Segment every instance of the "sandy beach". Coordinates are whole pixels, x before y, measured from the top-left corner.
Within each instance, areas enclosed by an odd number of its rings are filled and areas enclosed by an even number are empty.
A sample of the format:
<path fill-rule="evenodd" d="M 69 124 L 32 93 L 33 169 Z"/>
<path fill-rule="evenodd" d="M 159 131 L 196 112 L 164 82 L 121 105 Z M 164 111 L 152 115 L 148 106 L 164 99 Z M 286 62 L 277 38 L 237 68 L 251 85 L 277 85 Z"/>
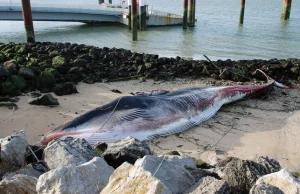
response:
<path fill-rule="evenodd" d="M 172 135 L 165 138 L 161 137 L 150 141 L 151 149 L 156 153 L 165 153 L 171 150 L 175 150 L 183 154 L 191 155 L 197 158 L 204 158 L 205 154 L 212 150 L 220 150 L 225 152 L 230 156 L 240 157 L 244 159 L 252 159 L 258 156 L 269 156 L 274 158 L 279 161 L 282 166 L 292 171 L 300 170 L 300 156 L 299 152 L 300 144 L 299 138 L 300 102 L 298 90 L 289 90 L 275 89 L 263 98 L 248 99 L 233 104 L 227 105 L 220 110 L 213 118 L 197 127 L 189 130 L 180 134 Z M 29 105 L 28 102 L 31 98 L 29 94 L 24 94 L 17 103 L 18 109 L 13 112 L 9 109 L 5 108 L 0 108 L 0 136 L 6 136 L 17 130 L 25 129 L 28 139 L 31 144 L 37 143 L 43 134 L 61 124 L 71 120 L 84 113 L 92 109 L 107 103 L 113 99 L 122 95 L 130 95 L 129 92 L 145 91 L 155 89 L 175 90 L 181 88 L 199 86 L 206 84 L 209 85 L 207 80 L 184 80 L 180 80 L 165 82 L 156 82 L 151 80 L 144 82 L 140 82 L 136 80 L 120 82 L 106 83 L 98 83 L 90 85 L 82 83 L 77 84 L 78 94 L 69 95 L 60 97 L 53 94 L 59 101 L 60 105 L 56 107 L 48 107 Z M 112 88 L 120 90 L 122 94 L 111 93 Z"/>

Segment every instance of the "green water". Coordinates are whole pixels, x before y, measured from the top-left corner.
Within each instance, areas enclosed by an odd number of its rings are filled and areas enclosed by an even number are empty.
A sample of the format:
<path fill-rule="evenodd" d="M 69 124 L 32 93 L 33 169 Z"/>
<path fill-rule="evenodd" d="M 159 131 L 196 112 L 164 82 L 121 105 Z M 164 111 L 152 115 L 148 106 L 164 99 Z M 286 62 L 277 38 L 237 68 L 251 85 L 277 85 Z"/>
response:
<path fill-rule="evenodd" d="M 202 59 L 204 54 L 213 59 L 249 59 L 260 58 L 264 59 L 275 58 L 300 58 L 300 1 L 293 1 L 290 21 L 284 21 L 280 20 L 282 4 L 282 0 L 256 0 L 246 1 L 244 25 L 242 26 L 238 25 L 239 20 L 240 0 L 213 0 L 209 1 L 197 0 L 196 16 L 198 20 L 196 27 L 183 30 L 181 26 L 169 27 L 150 28 L 146 31 L 139 32 L 139 41 L 135 42 L 131 41 L 131 32 L 127 28 L 119 26 L 92 26 L 79 23 L 51 22 L 34 22 L 36 37 L 37 41 L 70 42 L 97 46 L 102 47 L 106 46 L 111 47 L 124 48 L 140 52 L 160 54 L 162 56 L 179 56 L 192 57 L 196 59 Z M 0 21 L 0 42 L 25 42 L 25 37 L 23 22 Z M 149 9 L 160 10 L 173 13 L 182 14 L 182 8 L 183 0 L 148 0 Z M 78 0 L 75 5 L 82 6 L 85 4 L 97 4 L 97 0 Z M 67 0 L 63 4 L 74 4 L 75 1 Z M 33 6 L 37 2 L 44 2 L 40 0 L 31 0 Z M 51 3 L 58 4 L 62 2 L 53 0 Z M 7 3 L 10 0 L 0 0 Z"/>

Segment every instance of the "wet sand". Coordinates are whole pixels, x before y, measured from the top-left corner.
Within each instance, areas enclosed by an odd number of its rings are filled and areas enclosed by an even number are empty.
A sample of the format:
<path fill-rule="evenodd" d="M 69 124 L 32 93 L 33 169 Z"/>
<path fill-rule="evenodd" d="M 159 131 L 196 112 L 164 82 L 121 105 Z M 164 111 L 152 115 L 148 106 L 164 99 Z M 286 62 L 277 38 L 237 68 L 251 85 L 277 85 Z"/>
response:
<path fill-rule="evenodd" d="M 252 159 L 258 156 L 269 156 L 278 160 L 282 166 L 292 171 L 300 170 L 300 143 L 299 139 L 300 135 L 300 104 L 299 91 L 295 90 L 289 90 L 275 89 L 264 98 L 249 99 L 245 100 L 225 106 L 211 119 L 197 127 L 182 133 L 166 137 L 162 137 L 149 141 L 151 148 L 155 153 L 162 154 L 171 150 L 175 150 L 181 153 L 204 159 L 211 150 L 221 150 L 226 152 L 230 156 L 234 156 L 246 159 Z M 130 92 L 145 91 L 155 89 L 175 90 L 181 88 L 200 86 L 208 83 L 207 80 L 179 80 L 167 82 L 157 82 L 153 81 L 141 82 L 137 80 L 130 81 L 109 83 L 98 83 L 90 85 L 81 83 L 77 86 L 79 93 L 67 96 L 57 97 L 61 106 L 55 107 L 46 107 L 29 105 L 28 102 L 31 98 L 28 94 L 20 97 L 20 101 L 17 103 L 19 108 L 13 112 L 6 108 L 0 107 L 0 136 L 5 136 L 9 135 L 14 131 L 25 129 L 28 139 L 31 144 L 37 143 L 43 134 L 61 124 L 71 120 L 84 113 L 92 109 L 107 103 L 113 99 L 123 95 L 129 95 Z M 123 92 L 123 94 L 112 93 L 110 89 L 117 89 Z"/>

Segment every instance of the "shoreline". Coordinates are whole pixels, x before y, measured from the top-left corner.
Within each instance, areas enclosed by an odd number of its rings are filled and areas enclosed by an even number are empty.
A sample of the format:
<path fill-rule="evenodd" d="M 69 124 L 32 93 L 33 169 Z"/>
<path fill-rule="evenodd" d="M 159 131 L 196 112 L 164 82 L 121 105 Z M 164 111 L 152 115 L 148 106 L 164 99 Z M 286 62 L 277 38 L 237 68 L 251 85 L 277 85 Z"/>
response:
<path fill-rule="evenodd" d="M 244 78 L 251 78 L 250 83 L 260 83 L 261 77 L 252 74 L 255 69 L 260 68 L 277 81 L 289 84 L 299 84 L 300 72 L 299 65 L 300 59 L 276 60 L 264 60 L 216 61 L 212 62 L 201 60 L 186 60 L 179 58 L 160 58 L 156 55 L 134 53 L 124 49 L 99 48 L 82 45 L 55 43 L 43 43 L 29 46 L 24 44 L 8 45 L 11 50 L 6 52 L 2 62 L 0 57 L 0 70 L 6 69 L 0 74 L 2 89 L 0 95 L 9 95 L 13 96 L 23 94 L 17 104 L 20 109 L 13 111 L 0 106 L 0 118 L 1 132 L 0 136 L 7 136 L 26 127 L 29 143 L 35 144 L 43 134 L 57 126 L 108 102 L 122 95 L 127 95 L 131 92 L 145 91 L 155 89 L 177 90 L 181 88 L 205 85 L 222 85 L 245 84 L 250 81 Z M 294 171 L 300 169 L 298 162 L 300 157 L 297 153 L 300 146 L 298 142 L 297 122 L 300 118 L 300 102 L 297 98 L 297 91 L 276 89 L 266 96 L 266 99 L 249 99 L 226 106 L 219 111 L 213 118 L 197 127 L 176 135 L 172 135 L 165 138 L 157 138 L 149 142 L 151 149 L 159 155 L 169 151 L 177 151 L 181 153 L 201 158 L 201 152 L 213 150 L 221 150 L 232 156 L 251 159 L 258 155 L 268 155 L 278 160 L 282 166 Z M 59 100 L 60 106 L 54 107 L 43 107 L 28 104 L 28 100 L 32 98 L 29 92 L 39 90 L 43 92 L 54 92 L 57 85 L 68 82 L 79 83 L 76 90 L 80 93 L 66 96 L 57 96 L 53 94 Z M 8 93 L 3 94 L 3 82 L 10 82 L 9 87 Z M 111 93 L 112 88 L 120 90 L 122 94 Z M 17 86 L 16 76 L 22 79 Z M 0 53 L 3 53 L 3 45 L 0 45 Z M 24 67 L 26 71 L 20 72 Z M 123 81 L 117 81 L 120 77 Z M 219 140 L 221 141 L 211 148 Z M 14 57 L 16 61 L 11 61 Z"/>

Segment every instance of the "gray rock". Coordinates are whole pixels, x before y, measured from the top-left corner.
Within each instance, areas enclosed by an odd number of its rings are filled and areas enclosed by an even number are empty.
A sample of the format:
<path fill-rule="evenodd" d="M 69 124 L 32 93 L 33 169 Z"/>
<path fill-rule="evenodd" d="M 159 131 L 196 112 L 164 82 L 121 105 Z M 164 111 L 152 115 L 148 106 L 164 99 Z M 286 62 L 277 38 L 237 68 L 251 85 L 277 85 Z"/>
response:
<path fill-rule="evenodd" d="M 19 174 L 12 177 L 7 177 L 3 179 L 0 183 L 0 193 L 3 194 L 33 194 L 37 193 L 36 190 L 37 178 L 20 174 Z"/>
<path fill-rule="evenodd" d="M 78 93 L 78 92 L 75 85 L 71 82 L 65 82 L 67 83 L 57 84 L 56 85 L 54 91 L 54 93 L 58 96 L 68 95 L 71 94 Z"/>
<path fill-rule="evenodd" d="M 264 166 L 265 168 L 265 174 L 268 174 L 280 171 L 281 170 L 281 166 L 280 166 L 279 162 L 274 159 L 269 157 L 265 157 L 261 156 L 256 159 L 256 162 Z"/>
<path fill-rule="evenodd" d="M 19 74 L 19 75 L 24 77 L 26 79 L 33 79 L 35 76 L 34 72 L 30 69 L 28 68 L 22 67 L 21 69 L 20 67 Z"/>
<path fill-rule="evenodd" d="M 250 194 L 284 194 L 279 188 L 265 183 L 260 183 L 262 184 L 255 185 L 252 187 L 249 193 Z"/>
<path fill-rule="evenodd" d="M 196 184 L 185 192 L 183 193 L 186 194 L 225 194 L 229 194 L 230 192 L 228 184 L 225 181 L 216 179 L 212 177 L 206 177 L 201 179 L 196 183 Z"/>
<path fill-rule="evenodd" d="M 193 176 L 183 167 L 185 165 L 178 165 L 174 163 L 168 161 L 156 156 L 150 156 L 146 156 L 141 159 L 139 159 L 135 162 L 135 166 L 138 167 L 142 168 L 147 171 L 148 171 L 155 177 L 165 184 L 168 188 L 173 194 L 182 193 L 196 183 Z"/>
<path fill-rule="evenodd" d="M 49 54 L 49 57 L 55 57 L 60 54 L 59 53 L 57 50 L 53 50 L 55 51 L 51 51 Z"/>
<path fill-rule="evenodd" d="M 169 190 L 161 181 L 156 178 L 152 176 L 150 172 L 145 171 L 141 168 L 136 167 L 126 162 L 116 169 L 112 175 L 109 180 L 109 184 L 104 188 L 100 194 L 121 194 L 119 193 L 128 194 L 172 194 Z"/>
<path fill-rule="evenodd" d="M 219 179 L 221 179 L 218 174 L 214 172 L 214 169 L 203 169 L 198 168 L 194 169 L 188 169 L 188 170 L 194 178 L 195 180 L 195 182 L 197 182 L 201 179 L 205 177 L 209 176 Z"/>
<path fill-rule="evenodd" d="M 20 174 L 33 177 L 38 178 L 39 178 L 39 177 L 42 173 L 32 168 L 32 167 L 27 166 L 25 167 L 20 169 L 16 171 L 8 173 L 5 174 L 4 177 L 12 177 L 18 174 Z"/>
<path fill-rule="evenodd" d="M 127 162 L 133 164 L 134 164 L 136 160 L 145 156 L 146 155 L 151 155 L 151 151 L 149 147 L 146 143 L 142 142 L 131 137 L 127 137 L 127 138 L 111 143 L 108 144 L 108 148 L 107 149 L 104 153 L 103 155 L 108 164 L 116 168 L 126 161 Z"/>
<path fill-rule="evenodd" d="M 220 177 L 228 183 L 232 192 L 235 193 L 246 193 L 250 191 L 251 187 L 255 184 L 256 180 L 262 176 L 267 174 L 267 172 L 271 170 L 266 168 L 266 163 L 263 162 L 264 165 L 251 161 L 247 160 L 243 160 L 236 158 L 230 157 L 216 164 L 216 171 Z"/>
<path fill-rule="evenodd" d="M 96 157 L 89 162 L 76 166 L 73 164 L 55 169 L 47 172 L 39 177 L 36 189 L 39 194 L 61 193 L 66 194 L 72 194 L 76 193 L 85 194 L 99 194 L 104 187 L 108 184 L 109 178 L 113 172 L 115 170 L 107 164 L 104 159 L 99 157 Z"/>
<path fill-rule="evenodd" d="M 69 137 L 64 138 L 56 140 L 51 144 L 46 147 L 44 151 L 44 160 L 47 165 L 49 169 L 53 169 L 61 167 L 70 164 L 79 165 L 85 163 L 98 156 L 97 154 L 85 139 Z"/>
<path fill-rule="evenodd" d="M 21 91 L 23 91 L 26 87 L 26 80 L 21 76 L 13 75 L 12 77 L 12 81 L 13 83 L 17 88 L 18 89 Z"/>
<path fill-rule="evenodd" d="M 34 105 L 50 106 L 60 105 L 59 104 L 59 103 L 57 99 L 55 98 L 50 94 L 46 94 L 38 98 L 34 99 L 29 102 L 29 104 Z"/>
<path fill-rule="evenodd" d="M 168 155 L 164 155 L 166 156 L 158 156 L 161 158 L 165 158 L 165 160 L 175 165 L 178 165 L 188 169 L 197 169 L 196 164 L 193 158 L 192 157 L 184 156 Z"/>
<path fill-rule="evenodd" d="M 283 169 L 278 172 L 266 175 L 259 178 L 256 182 L 256 186 L 251 189 L 253 192 L 256 191 L 257 191 L 257 187 L 260 188 L 264 188 L 263 185 L 269 185 L 273 186 L 271 190 L 275 190 L 274 187 L 278 188 L 281 191 L 286 194 L 299 194 L 300 192 L 300 181 L 295 178 L 291 173 L 284 169 Z"/>
<path fill-rule="evenodd" d="M 0 67 L 0 77 L 7 77 L 9 74 L 8 70 L 6 70 L 1 64 Z"/>
<path fill-rule="evenodd" d="M 6 61 L 4 64 L 4 67 L 11 73 L 13 74 L 14 73 L 18 70 L 16 70 L 17 68 L 17 63 L 15 59 L 11 59 L 13 60 Z"/>
<path fill-rule="evenodd" d="M 12 135 L 2 139 L 0 139 L 1 149 L 1 155 L 0 176 L 4 175 L 5 173 L 14 171 L 18 169 L 24 165 L 25 163 L 25 158 L 26 152 L 28 145 L 27 140 L 25 136 L 25 132 L 24 131 L 20 131 L 13 134 Z"/>

